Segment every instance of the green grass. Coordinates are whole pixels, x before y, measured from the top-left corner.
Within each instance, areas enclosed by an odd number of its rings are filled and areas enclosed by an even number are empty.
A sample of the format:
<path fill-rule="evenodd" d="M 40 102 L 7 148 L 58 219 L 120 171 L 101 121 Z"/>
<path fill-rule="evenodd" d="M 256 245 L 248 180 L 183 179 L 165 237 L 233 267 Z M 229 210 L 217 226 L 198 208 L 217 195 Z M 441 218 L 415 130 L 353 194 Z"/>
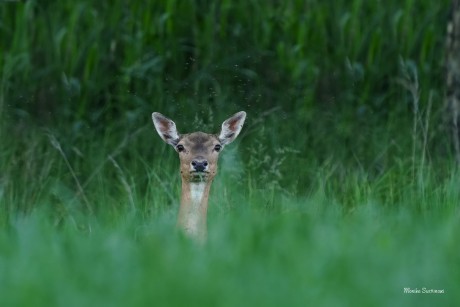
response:
<path fill-rule="evenodd" d="M 320 196 L 308 200 L 284 201 L 282 211 L 274 215 L 261 208 L 251 208 L 255 204 L 241 203 L 231 213 L 223 214 L 218 197 L 214 196 L 210 219 L 210 237 L 206 247 L 197 246 L 177 234 L 174 230 L 175 207 L 151 218 L 143 218 L 128 210 L 122 215 L 108 222 L 87 218 L 82 225 L 70 223 L 56 229 L 42 213 L 17 219 L 0 236 L 0 286 L 2 290 L 0 301 L 4 306 L 136 306 L 153 305 L 248 306 L 259 305 L 278 306 L 282 304 L 293 306 L 316 305 L 414 306 L 451 305 L 460 299 L 456 290 L 459 277 L 459 258 L 457 250 L 458 218 L 445 209 L 432 217 L 406 209 L 384 210 L 376 203 L 361 203 L 352 214 L 344 214 L 340 206 Z M 444 289 L 446 294 L 403 295 L 404 287 Z"/>
<path fill-rule="evenodd" d="M 460 176 L 451 156 L 449 133 L 443 122 L 443 77 L 444 34 L 450 1 L 282 1 L 152 1 L 148 2 L 104 1 L 32 1 L 0 1 L 0 306 L 434 306 L 458 306 L 459 257 L 458 251 Z M 243 109 L 249 116 L 238 141 L 225 148 L 211 193 L 209 216 L 209 240 L 205 246 L 197 246 L 174 229 L 181 189 L 176 152 L 159 140 L 149 115 L 158 110 L 175 120 L 181 132 L 201 131 L 216 132 L 225 118 Z M 445 294 L 403 294 L 405 288 L 443 289 Z"/>
<path fill-rule="evenodd" d="M 410 163 L 395 167 L 374 178 L 356 169 L 345 173 L 336 165 L 318 165 L 304 170 L 312 182 L 300 196 L 288 190 L 277 181 L 275 169 L 268 175 L 249 168 L 233 168 L 243 163 L 238 142 L 224 151 L 220 171 L 213 187 L 210 202 L 208 242 L 203 248 L 182 237 L 174 228 L 179 196 L 178 162 L 174 152 L 155 135 L 152 126 L 136 136 L 150 140 L 150 146 L 162 148 L 159 157 L 141 157 L 135 136 L 118 152 L 106 144 L 87 143 L 77 146 L 84 156 L 70 161 L 84 192 L 83 197 L 64 160 L 74 155 L 65 147 L 60 155 L 56 141 L 53 147 L 48 136 L 39 133 L 28 143 L 31 151 L 7 156 L 2 166 L 6 171 L 2 187 L 2 231 L 0 237 L 0 304 L 7 306 L 88 306 L 198 305 L 215 306 L 263 305 L 276 306 L 333 305 L 426 306 L 455 304 L 460 298 L 455 290 L 459 279 L 459 255 L 457 251 L 459 180 L 456 172 L 442 179 L 437 177 L 442 171 L 428 164 L 420 181 L 411 179 Z M 405 288 L 444 289 L 445 294 L 403 294 Z M 87 178 L 78 175 L 87 166 L 94 178 L 85 186 Z M 11 164 L 23 163 L 23 173 L 5 161 Z M 19 184 L 30 178 L 30 187 L 26 189 Z M 31 152 L 48 158 L 28 157 Z M 113 155 L 113 161 L 103 157 Z"/>

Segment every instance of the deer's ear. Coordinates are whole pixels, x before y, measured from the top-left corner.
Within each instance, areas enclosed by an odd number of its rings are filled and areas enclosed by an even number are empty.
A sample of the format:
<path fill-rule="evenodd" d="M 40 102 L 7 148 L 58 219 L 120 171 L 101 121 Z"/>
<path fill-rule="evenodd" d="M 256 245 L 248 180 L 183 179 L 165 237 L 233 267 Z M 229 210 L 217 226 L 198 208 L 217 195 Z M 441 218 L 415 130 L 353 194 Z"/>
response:
<path fill-rule="evenodd" d="M 223 122 L 220 134 L 219 135 L 219 140 L 223 146 L 230 143 L 237 137 L 241 130 L 245 120 L 246 116 L 246 112 L 242 111 L 240 111 L 229 118 Z"/>
<path fill-rule="evenodd" d="M 154 112 L 152 115 L 152 119 L 156 130 L 162 139 L 167 143 L 175 147 L 179 141 L 179 134 L 177 130 L 174 122 L 160 113 Z"/>

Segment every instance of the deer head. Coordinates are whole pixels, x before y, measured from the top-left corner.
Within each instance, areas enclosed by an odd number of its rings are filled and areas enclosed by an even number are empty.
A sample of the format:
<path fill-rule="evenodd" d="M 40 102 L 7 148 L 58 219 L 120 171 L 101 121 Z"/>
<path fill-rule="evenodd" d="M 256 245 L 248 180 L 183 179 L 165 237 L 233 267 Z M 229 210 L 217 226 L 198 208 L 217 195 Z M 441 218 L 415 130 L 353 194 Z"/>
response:
<path fill-rule="evenodd" d="M 160 113 L 154 112 L 152 115 L 152 119 L 157 132 L 164 141 L 172 146 L 178 152 L 180 160 L 180 172 L 183 181 L 190 182 L 205 182 L 212 181 L 217 172 L 217 163 L 219 155 L 225 146 L 233 141 L 239 134 L 245 121 L 246 113 L 242 110 L 223 122 L 221 130 L 219 134 L 211 134 L 200 132 L 195 132 L 187 134 L 179 134 L 175 123 Z"/>

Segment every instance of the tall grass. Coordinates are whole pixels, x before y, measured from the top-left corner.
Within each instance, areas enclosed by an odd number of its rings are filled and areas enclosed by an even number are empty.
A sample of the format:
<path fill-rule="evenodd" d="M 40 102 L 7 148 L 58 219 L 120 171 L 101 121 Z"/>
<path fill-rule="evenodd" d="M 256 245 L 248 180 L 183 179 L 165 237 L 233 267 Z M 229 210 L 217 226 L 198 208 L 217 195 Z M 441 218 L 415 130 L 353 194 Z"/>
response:
<path fill-rule="evenodd" d="M 307 200 L 284 200 L 278 204 L 282 209 L 275 214 L 267 209 L 263 193 L 237 205 L 237 209 L 226 211 L 224 205 L 229 199 L 240 198 L 231 193 L 222 197 L 213 195 L 210 220 L 210 237 L 206 246 L 198 248 L 191 242 L 182 238 L 174 231 L 173 208 L 147 218 L 131 214 L 130 210 L 104 221 L 100 214 L 98 219 L 85 218 L 85 225 L 65 224 L 58 228 L 50 224 L 46 216 L 35 214 L 25 219 L 15 219 L 0 237 L 1 303 L 9 306 L 90 305 L 125 306 L 130 305 L 222 305 L 226 306 L 263 304 L 273 306 L 284 304 L 296 306 L 312 305 L 420 305 L 424 306 L 456 304 L 459 298 L 456 290 L 459 260 L 455 238 L 458 231 L 458 219 L 447 213 L 445 205 L 456 206 L 457 198 L 445 199 L 435 198 L 433 204 L 438 207 L 416 214 L 408 201 L 398 209 L 385 209 L 377 202 L 369 200 L 356 205 L 352 214 L 344 214 L 341 204 L 318 192 Z M 444 294 L 409 295 L 403 293 L 405 287 L 423 289 L 444 289 Z"/>
<path fill-rule="evenodd" d="M 125 140 L 111 135 L 104 144 L 88 142 L 74 144 L 74 148 L 59 147 L 49 135 L 38 133 L 29 143 L 32 150 L 14 155 L 5 154 L 1 204 L 2 212 L 0 243 L 0 303 L 7 306 L 94 305 L 120 306 L 133 305 L 271 305 L 404 305 L 451 305 L 460 299 L 456 293 L 459 257 L 457 252 L 459 177 L 455 171 L 448 175 L 428 164 L 421 181 L 413 180 L 410 160 L 386 170 L 376 178 L 360 169 L 348 170 L 335 163 L 302 165 L 311 182 L 300 194 L 282 185 L 284 173 L 278 178 L 276 168 L 267 174 L 263 166 L 234 168 L 245 165 L 240 144 L 223 153 L 220 170 L 211 194 L 209 218 L 209 241 L 205 247 L 197 247 L 174 230 L 179 196 L 178 162 L 174 152 L 160 141 L 149 126 Z M 141 156 L 138 149 L 151 138 L 150 145 L 162 147 L 160 156 Z M 442 289 L 444 294 L 403 294 L 404 288 Z M 268 154 L 266 148 L 255 147 L 249 159 L 256 159 Z M 289 157 L 289 153 L 275 154 L 268 161 Z M 12 142 L 9 150 L 14 151 L 21 142 Z"/>

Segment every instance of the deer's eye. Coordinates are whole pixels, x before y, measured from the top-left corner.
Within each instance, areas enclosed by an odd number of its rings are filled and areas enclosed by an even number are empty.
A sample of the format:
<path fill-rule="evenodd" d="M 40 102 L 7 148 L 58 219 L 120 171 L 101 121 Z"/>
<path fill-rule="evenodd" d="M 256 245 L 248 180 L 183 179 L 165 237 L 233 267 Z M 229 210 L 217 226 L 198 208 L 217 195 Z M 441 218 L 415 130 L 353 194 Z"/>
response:
<path fill-rule="evenodd" d="M 178 145 L 177 144 L 176 149 L 178 152 L 183 152 L 185 148 L 184 147 L 183 145 Z"/>
<path fill-rule="evenodd" d="M 217 153 L 218 152 L 222 149 L 222 146 L 219 144 L 218 144 L 216 145 L 215 145 L 214 149 Z"/>

